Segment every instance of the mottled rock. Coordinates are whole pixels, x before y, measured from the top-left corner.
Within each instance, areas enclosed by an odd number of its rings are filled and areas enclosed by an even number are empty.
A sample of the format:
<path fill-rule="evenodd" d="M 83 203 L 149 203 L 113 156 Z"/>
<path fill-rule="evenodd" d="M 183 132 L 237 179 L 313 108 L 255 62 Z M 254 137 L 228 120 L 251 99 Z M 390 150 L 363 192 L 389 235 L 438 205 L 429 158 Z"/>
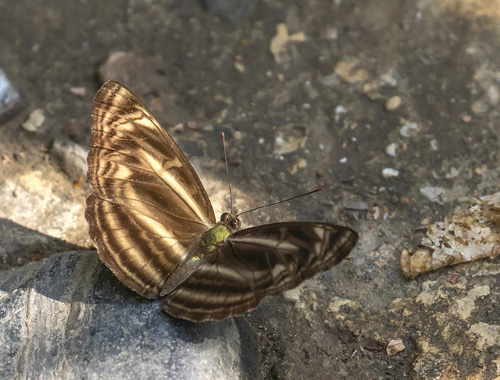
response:
<path fill-rule="evenodd" d="M 234 28 L 211 12 L 190 2 L 128 2 L 125 9 L 122 2 L 54 0 L 49 7 L 33 6 L 32 1 L 0 1 L 0 18 L 6 26 L 1 35 L 2 67 L 30 104 L 24 115 L 41 106 L 51 118 L 48 132 L 33 136 L 16 127 L 24 120 L 0 127 L 0 210 L 17 224 L 47 234 L 53 225 L 60 240 L 69 236 L 55 222 L 72 220 L 67 210 L 83 219 L 78 228 L 86 235 L 83 214 L 84 197 L 47 157 L 48 142 L 61 137 L 60 129 L 73 119 L 82 129 L 75 141 L 89 143 L 91 98 L 96 89 L 95 65 L 118 48 L 143 59 L 136 61 L 123 56 L 123 73 L 131 80 L 123 82 L 139 94 L 167 128 L 182 123 L 187 127 L 174 137 L 198 171 L 218 214 L 228 210 L 229 201 L 219 131 L 227 132 L 230 164 L 240 159 L 239 165 L 230 167 L 235 207 L 238 212 L 322 185 L 326 190 L 314 197 L 244 215 L 244 223 L 252 225 L 289 220 L 322 220 L 350 225 L 361 234 L 358 247 L 343 264 L 312 281 L 314 292 L 303 286 L 297 302 L 280 296 L 266 301 L 256 310 L 236 322 L 246 322 L 249 329 L 240 329 L 245 366 L 254 362 L 260 369 L 253 379 L 493 379 L 500 376 L 500 292 L 500 262 L 498 258 L 442 268 L 407 283 L 398 268 L 399 251 L 415 246 L 425 233 L 425 225 L 444 220 L 471 203 L 463 197 L 479 197 L 499 191 L 500 85 L 499 55 L 500 9 L 495 1 L 385 1 L 381 2 L 311 1 L 260 1 L 251 17 Z M 307 125 L 307 145 L 286 156 L 273 154 L 274 141 L 282 124 Z M 277 64 L 268 49 L 278 23 L 284 23 L 292 34 L 303 30 L 308 39 L 303 43 L 289 42 L 284 47 L 291 60 Z M 57 207 L 51 207 L 54 198 L 25 194 L 26 176 L 16 189 L 17 179 L 34 170 L 41 171 L 55 191 Z M 351 55 L 359 61 L 355 67 L 339 67 L 350 81 L 368 75 L 364 81 L 350 83 L 332 71 L 337 62 L 347 62 Z M 388 341 L 401 338 L 407 349 L 389 358 L 384 350 Z M 364 200 L 370 207 L 366 212 L 345 209 L 341 200 Z M 392 113 L 383 109 L 387 97 L 399 95 L 404 103 Z M 307 159 L 307 167 L 293 176 L 286 170 L 301 158 Z M 381 171 L 389 166 L 402 172 L 398 178 L 383 179 Z M 68 92 L 73 85 L 87 88 L 84 98 Z M 185 118 L 169 112 L 169 103 L 185 110 Z M 458 314 L 458 305 L 476 305 L 472 313 Z M 395 157 L 385 154 L 389 143 L 398 143 Z M 488 285 L 491 293 L 475 298 L 469 297 Z M 194 132 L 185 125 L 190 119 L 197 122 L 201 130 Z M 328 310 L 336 295 L 343 300 L 333 312 Z M 148 356 L 148 351 L 140 346 L 130 354 Z M 10 354 L 0 356 L 1 369 L 8 360 Z M 128 362 L 120 357 L 107 356 L 109 361 Z M 244 65 L 244 75 L 234 67 L 235 62 Z M 454 166 L 460 175 L 446 178 Z M 423 196 L 419 189 L 428 186 L 434 187 Z M 231 138 L 237 130 L 243 133 L 243 139 Z M 124 81 L 111 69 L 111 79 Z M 309 80 L 319 96 L 306 87 Z M 16 235 L 23 242 L 27 231 Z M 23 309 L 6 317 L 15 318 Z"/>
<path fill-rule="evenodd" d="M 64 175 L 48 168 L 42 172 L 38 170 L 25 173 L 16 178 L 6 178 L 0 188 L 0 217 L 24 227 L 63 241 L 80 246 L 90 247 L 91 243 L 87 233 L 87 224 L 84 217 L 84 196 L 76 192 L 63 187 L 62 182 L 66 179 Z M 18 241 L 22 245 L 24 241 Z"/>
<path fill-rule="evenodd" d="M 241 377 L 240 362 L 239 334 L 232 319 L 217 323 L 195 324 L 173 319 L 161 311 L 159 302 L 143 299 L 121 285 L 100 262 L 95 252 L 71 252 L 53 256 L 44 262 L 32 263 L 12 271 L 4 271 L 0 276 L 0 330 L 6 333 L 0 334 L 0 379 L 28 378 L 33 379 L 63 378 L 68 379 L 161 379 L 237 379 Z"/>
<path fill-rule="evenodd" d="M 276 155 L 282 155 L 292 153 L 300 149 L 304 148 L 308 138 L 307 134 L 307 130 L 306 126 L 291 124 L 280 126 L 280 127 L 276 134 L 274 142 L 274 148 L 273 153 Z"/>
<path fill-rule="evenodd" d="M 493 259 L 500 255 L 500 227 L 498 223 L 500 206 L 500 193 L 496 193 L 482 198 L 482 202 L 475 201 L 467 210 L 461 211 L 444 220 L 428 226 L 426 235 L 421 240 L 421 246 L 426 247 L 418 249 L 410 256 L 408 250 L 403 250 L 401 257 L 401 267 L 407 278 L 413 278 L 419 275 L 445 266 L 474 261 L 480 259 L 489 258 Z M 460 308 L 463 313 L 466 308 L 462 305 Z"/>
<path fill-rule="evenodd" d="M 0 246 L 0 270 L 21 266 L 29 262 L 36 261 L 49 256 L 55 253 L 71 250 L 80 249 L 77 245 L 69 243 L 65 241 L 39 232 L 2 218 L 0 218 L 0 234 L 2 242 Z"/>

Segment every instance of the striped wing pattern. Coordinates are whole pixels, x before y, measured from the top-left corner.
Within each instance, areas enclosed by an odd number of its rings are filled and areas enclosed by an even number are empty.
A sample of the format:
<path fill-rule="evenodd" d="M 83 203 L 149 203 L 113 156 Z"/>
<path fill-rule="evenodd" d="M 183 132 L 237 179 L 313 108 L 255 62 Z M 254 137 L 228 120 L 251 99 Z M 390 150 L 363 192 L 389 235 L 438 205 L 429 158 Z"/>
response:
<path fill-rule="evenodd" d="M 148 299 L 158 297 L 165 280 L 185 259 L 195 248 L 199 239 L 215 222 L 213 210 L 205 190 L 192 166 L 173 140 L 161 127 L 156 119 L 144 104 L 126 87 L 110 80 L 102 86 L 95 97 L 92 115 L 91 148 L 88 157 L 88 179 L 93 191 L 87 200 L 86 217 L 89 223 L 89 232 L 97 247 L 100 258 L 126 286 Z"/>
<path fill-rule="evenodd" d="M 165 297 L 162 303 L 162 308 L 173 316 L 193 321 L 219 320 L 229 316 L 241 314 L 256 307 L 264 297 L 277 295 L 296 286 L 304 280 L 330 268 L 347 256 L 354 246 L 358 237 L 357 233 L 348 228 L 325 223 L 292 222 L 264 225 L 242 230 L 232 234 L 223 247 L 177 288 Z"/>

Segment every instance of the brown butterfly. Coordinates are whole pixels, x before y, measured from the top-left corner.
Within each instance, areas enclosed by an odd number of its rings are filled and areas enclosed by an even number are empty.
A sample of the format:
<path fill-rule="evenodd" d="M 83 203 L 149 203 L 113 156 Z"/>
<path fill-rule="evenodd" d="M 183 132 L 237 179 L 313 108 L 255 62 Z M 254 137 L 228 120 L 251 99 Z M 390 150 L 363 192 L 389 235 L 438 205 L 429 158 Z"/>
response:
<path fill-rule="evenodd" d="M 349 228 L 321 222 L 296 222 L 271 224 L 240 230 L 240 220 L 235 216 L 225 212 L 216 223 L 212 206 L 203 185 L 190 163 L 171 137 L 160 125 L 149 109 L 127 87 L 111 80 L 102 86 L 95 97 L 92 115 L 91 148 L 88 157 L 88 178 L 93 190 L 87 200 L 86 216 L 91 237 L 96 244 L 100 260 L 127 286 L 144 297 L 151 298 L 163 297 L 162 308 L 172 316 L 193 321 L 218 320 L 254 309 L 264 297 L 277 295 L 320 272 L 327 270 L 347 256 L 356 243 L 358 235 Z"/>

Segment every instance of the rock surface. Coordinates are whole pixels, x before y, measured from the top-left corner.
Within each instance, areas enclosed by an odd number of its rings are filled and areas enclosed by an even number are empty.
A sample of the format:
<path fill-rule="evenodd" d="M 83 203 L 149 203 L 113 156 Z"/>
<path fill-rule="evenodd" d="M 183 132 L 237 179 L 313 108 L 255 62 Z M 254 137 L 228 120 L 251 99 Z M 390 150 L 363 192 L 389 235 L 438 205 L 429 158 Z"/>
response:
<path fill-rule="evenodd" d="M 3 271 L 0 281 L 0 379 L 6 379 L 159 379 L 237 379 L 241 377 L 239 334 L 233 319 L 220 323 L 194 324 L 173 319 L 160 311 L 159 302 L 143 300 L 119 284 L 99 261 L 95 252 L 70 252 L 53 256 L 45 261 L 36 262 L 11 271 Z"/>
<path fill-rule="evenodd" d="M 0 121 L 4 121 L 10 117 L 14 116 L 20 110 L 22 106 L 22 102 L 21 97 L 10 81 L 5 72 L 0 67 Z"/>
<path fill-rule="evenodd" d="M 124 80 L 158 116 L 197 170 L 219 215 L 230 207 L 220 135 L 225 131 L 236 210 L 241 211 L 323 186 L 325 191 L 307 198 L 243 215 L 243 225 L 299 220 L 318 220 L 348 225 L 360 232 L 360 243 L 345 262 L 288 293 L 266 301 L 249 314 L 211 327 L 220 343 L 230 339 L 233 330 L 216 330 L 233 323 L 238 327 L 241 355 L 228 379 L 248 374 L 248 379 L 446 379 L 490 380 L 500 376 L 500 260 L 446 267 L 408 282 L 402 275 L 398 263 L 402 250 L 417 247 L 429 226 L 471 206 L 471 199 L 499 191 L 500 57 L 500 6 L 497 0 L 383 1 L 356 0 L 176 1 L 171 0 L 122 2 L 53 0 L 49 2 L 20 0 L 0 2 L 2 68 L 22 98 L 19 116 L 0 119 L 0 269 L 7 269 L 60 252 L 91 247 L 83 214 L 88 185 L 82 178 L 82 155 L 68 145 L 60 156 L 56 142 L 69 137 L 84 152 L 89 149 L 91 101 L 103 79 Z M 85 319 L 93 308 L 105 307 L 98 297 L 87 306 L 79 301 L 52 302 L 45 317 L 34 322 L 37 329 L 26 330 L 26 290 L 47 264 L 35 263 L 11 272 L 0 272 L 0 281 L 7 286 L 4 276 L 26 278 L 25 287 L 1 295 L 13 312 L 2 317 L 0 339 L 22 342 L 27 331 L 46 345 L 23 347 L 25 357 L 16 368 L 40 368 L 46 361 L 28 355 L 36 350 L 57 351 L 62 333 L 68 354 L 56 364 L 62 368 L 69 363 L 84 363 L 96 373 L 92 363 L 107 363 L 99 369 L 102 378 L 124 373 L 130 356 L 136 364 L 154 351 L 147 343 L 159 333 L 166 342 L 169 369 L 185 362 L 168 348 L 174 325 L 154 304 L 131 294 L 108 273 L 100 272 L 93 294 L 103 295 L 109 310 L 117 304 L 113 319 L 101 314 L 98 321 Z M 65 273 L 60 273 L 48 289 L 86 300 L 87 287 L 69 283 Z M 21 125 L 35 109 L 44 109 L 44 123 L 37 133 L 26 132 Z M 17 352 L 1 344 L 0 367 L 15 360 Z M 135 338 L 117 330 L 128 316 L 133 316 Z M 98 326 L 88 340 L 71 340 L 87 324 Z M 398 340 L 404 349 L 388 357 L 387 345 Z M 76 278 L 92 268 L 74 260 Z M 67 330 L 68 317 L 84 319 L 80 326 Z M 243 11 L 233 22 L 225 20 L 241 5 Z M 399 107 L 386 107 L 390 98 L 401 98 Z M 94 350 L 103 354 L 91 363 L 89 353 Z M 192 329 L 176 322 L 184 337 Z M 96 347 L 88 348 L 93 339 L 100 339 Z M 168 330 L 157 330 L 162 319 Z M 207 367 L 221 368 L 214 359 Z M 101 323 L 111 334 L 100 331 Z M 63 306 L 60 314 L 50 311 Z"/>

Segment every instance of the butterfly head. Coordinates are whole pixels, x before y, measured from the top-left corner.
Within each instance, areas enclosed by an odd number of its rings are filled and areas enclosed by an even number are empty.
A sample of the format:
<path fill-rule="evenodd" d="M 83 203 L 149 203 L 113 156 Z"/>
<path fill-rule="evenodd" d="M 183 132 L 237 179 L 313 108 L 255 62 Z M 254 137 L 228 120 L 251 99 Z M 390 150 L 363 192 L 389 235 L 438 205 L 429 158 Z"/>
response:
<path fill-rule="evenodd" d="M 240 219 L 229 213 L 223 213 L 221 216 L 221 223 L 222 223 L 227 226 L 230 230 L 235 231 L 239 230 L 240 226 L 241 228 L 241 223 Z"/>

